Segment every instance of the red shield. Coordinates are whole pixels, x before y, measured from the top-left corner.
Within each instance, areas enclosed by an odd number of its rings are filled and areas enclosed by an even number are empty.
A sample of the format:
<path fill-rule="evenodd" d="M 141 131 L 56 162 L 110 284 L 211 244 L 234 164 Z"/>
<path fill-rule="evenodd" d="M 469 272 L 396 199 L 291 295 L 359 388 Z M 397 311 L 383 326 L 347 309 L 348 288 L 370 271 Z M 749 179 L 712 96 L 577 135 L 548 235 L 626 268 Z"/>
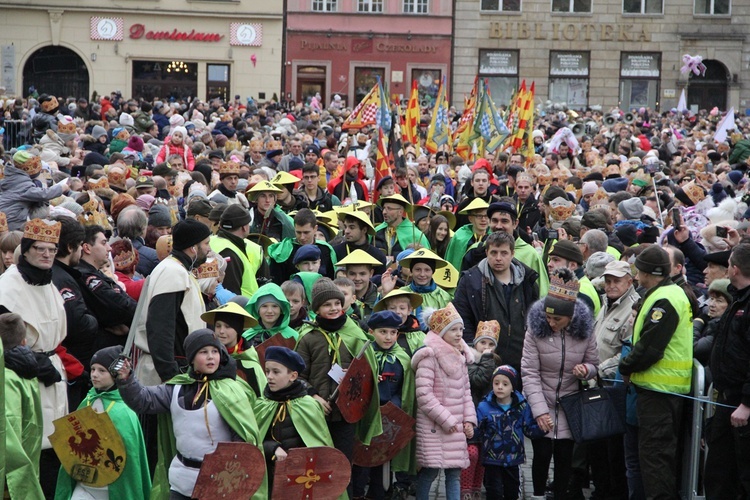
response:
<path fill-rule="evenodd" d="M 351 473 L 351 465 L 344 454 L 335 448 L 327 447 L 314 447 L 312 448 L 296 448 L 289 451 L 286 459 L 276 464 L 275 468 L 273 494 L 271 498 L 288 500 L 305 499 L 334 499 L 340 496 L 346 489 L 350 481 Z"/>
<path fill-rule="evenodd" d="M 285 338 L 279 333 L 277 333 L 259 345 L 255 348 L 258 355 L 261 367 L 265 370 L 265 351 L 268 347 L 277 346 L 286 347 L 293 350 L 297 344 L 294 338 Z"/>
<path fill-rule="evenodd" d="M 365 446 L 360 441 L 355 441 L 353 460 L 353 464 L 364 467 L 373 467 L 381 465 L 393 459 L 415 436 L 415 419 L 393 404 L 389 402 L 381 407 L 383 434 L 372 438 L 370 446 Z"/>
<path fill-rule="evenodd" d="M 355 423 L 363 418 L 370 404 L 374 389 L 374 382 L 372 369 L 365 356 L 362 355 L 351 362 L 338 388 L 339 393 L 336 403 L 344 419 L 349 423 Z"/>
<path fill-rule="evenodd" d="M 221 498 L 250 498 L 261 487 L 265 474 L 265 459 L 262 452 L 255 446 L 249 443 L 237 442 L 220 442 L 214 452 L 206 455 L 200 469 L 199 475 L 192 493 L 192 497 L 202 500 Z"/>

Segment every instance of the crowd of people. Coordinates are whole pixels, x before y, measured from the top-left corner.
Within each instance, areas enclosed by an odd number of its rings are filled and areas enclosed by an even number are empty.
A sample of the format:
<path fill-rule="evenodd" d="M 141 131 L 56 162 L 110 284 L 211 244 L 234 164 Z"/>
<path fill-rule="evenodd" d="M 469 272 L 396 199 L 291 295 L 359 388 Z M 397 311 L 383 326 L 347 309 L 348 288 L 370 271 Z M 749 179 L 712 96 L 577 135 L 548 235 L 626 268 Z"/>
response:
<path fill-rule="evenodd" d="M 225 440 L 254 444 L 265 456 L 266 472 L 256 498 L 273 497 L 275 468 L 295 447 L 336 447 L 353 465 L 348 498 L 426 498 L 441 471 L 448 499 L 515 499 L 523 487 L 535 498 L 578 499 L 592 485 L 595 499 L 672 499 L 678 496 L 683 461 L 688 460 L 684 441 L 695 358 L 705 369 L 714 389 L 703 437 L 707 448 L 701 482 L 709 500 L 750 497 L 750 216 L 748 184 L 750 122 L 739 118 L 726 138 L 717 133 L 721 113 L 634 110 L 632 121 L 624 112 L 542 110 L 533 122 L 533 153 L 499 149 L 463 157 L 446 147 L 432 155 L 424 148 L 429 111 L 424 109 L 419 143 L 406 143 L 386 175 L 375 175 L 377 127 L 341 130 L 349 111 L 336 101 L 329 107 L 254 102 L 127 100 L 116 92 L 99 99 L 65 99 L 46 94 L 2 101 L 3 119 L 24 124 L 0 129 L 0 334 L 4 355 L 6 448 L 4 493 L 11 498 L 190 498 L 204 457 Z M 70 475 L 50 440 L 55 420 L 86 406 L 109 414 L 127 449 L 127 463 L 118 480 L 99 488 Z M 597 441 L 577 443 L 559 400 L 586 385 L 626 386 L 625 433 Z M 415 419 L 415 436 L 385 468 L 354 465 L 354 450 L 383 434 L 381 411 L 388 402 Z M 357 358 L 367 360 L 374 390 L 356 423 L 349 422 L 336 403 L 341 376 Z M 533 447 L 531 482 L 521 477 L 526 441 Z M 449 117 L 454 129 L 462 116 L 452 108 Z M 122 352 L 128 338 L 134 340 L 133 352 Z"/>

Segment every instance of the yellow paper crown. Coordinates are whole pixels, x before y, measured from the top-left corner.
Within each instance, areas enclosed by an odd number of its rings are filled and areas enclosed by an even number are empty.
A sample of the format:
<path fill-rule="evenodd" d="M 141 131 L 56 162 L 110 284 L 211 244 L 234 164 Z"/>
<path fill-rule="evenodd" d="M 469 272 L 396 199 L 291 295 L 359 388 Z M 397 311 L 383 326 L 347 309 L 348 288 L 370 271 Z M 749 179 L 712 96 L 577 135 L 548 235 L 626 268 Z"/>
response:
<path fill-rule="evenodd" d="M 234 161 L 226 161 L 221 163 L 219 170 L 220 175 L 240 175 L 240 164 Z"/>
<path fill-rule="evenodd" d="M 500 323 L 496 320 L 490 320 L 488 321 L 480 321 L 477 326 L 475 336 L 475 342 L 482 338 L 490 338 L 497 344 L 500 331 Z"/>
<path fill-rule="evenodd" d="M 702 187 L 700 187 L 694 180 L 689 182 L 681 188 L 688 198 L 695 204 L 701 201 L 705 198 L 706 194 Z"/>
<path fill-rule="evenodd" d="M 113 257 L 114 265 L 116 270 L 120 271 L 129 268 L 135 261 L 135 251 L 132 247 L 129 251 L 124 249 L 119 253 Z"/>
<path fill-rule="evenodd" d="M 38 156 L 31 156 L 26 162 L 22 163 L 14 162 L 16 167 L 26 172 L 29 176 L 33 176 L 39 174 L 42 169 L 41 158 Z"/>
<path fill-rule="evenodd" d="M 6 214 L 4 212 L 0 212 L 0 233 L 8 232 L 9 231 L 9 227 L 8 227 Z"/>
<path fill-rule="evenodd" d="M 193 269 L 193 274 L 196 279 L 217 278 L 219 277 L 219 268 L 218 264 L 215 259 L 207 261 L 196 269 Z"/>
<path fill-rule="evenodd" d="M 558 276 L 551 276 L 548 295 L 555 297 L 562 300 L 575 301 L 578 295 L 580 286 L 578 280 L 571 280 L 566 282 Z"/>
<path fill-rule="evenodd" d="M 88 181 L 89 189 L 95 190 L 98 189 L 109 189 L 110 185 L 109 186 L 109 181 L 107 177 L 101 177 L 98 179 L 91 179 Z"/>
<path fill-rule="evenodd" d="M 61 223 L 37 218 L 29 221 L 25 223 L 23 237 L 25 238 L 48 243 L 58 244 L 61 231 Z"/>
<path fill-rule="evenodd" d="M 449 302 L 445 308 L 436 310 L 431 316 L 429 320 L 429 327 L 431 331 L 439 335 L 441 335 L 445 329 L 449 327 L 453 323 L 457 321 L 462 321 L 462 319 L 452 303 Z"/>
<path fill-rule="evenodd" d="M 125 173 L 118 169 L 119 170 L 111 170 L 107 175 L 107 180 L 110 185 L 121 186 L 125 186 L 126 177 Z"/>
<path fill-rule="evenodd" d="M 76 124 L 71 121 L 66 123 L 60 122 L 58 124 L 58 133 L 64 134 L 68 134 L 72 135 L 76 133 Z"/>

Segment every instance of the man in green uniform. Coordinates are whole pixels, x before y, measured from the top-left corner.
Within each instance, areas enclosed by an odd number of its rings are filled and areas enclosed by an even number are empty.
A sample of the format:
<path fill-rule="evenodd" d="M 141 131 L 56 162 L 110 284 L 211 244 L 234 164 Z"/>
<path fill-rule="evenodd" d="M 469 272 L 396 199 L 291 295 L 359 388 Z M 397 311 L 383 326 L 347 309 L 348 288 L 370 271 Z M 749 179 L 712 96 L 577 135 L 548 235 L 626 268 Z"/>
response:
<path fill-rule="evenodd" d="M 411 204 L 399 193 L 379 199 L 383 210 L 384 222 L 376 227 L 374 245 L 384 251 L 389 264 L 394 260 L 397 255 L 413 243 L 417 243 L 430 250 L 429 242 L 425 236 L 405 215 L 411 210 Z"/>

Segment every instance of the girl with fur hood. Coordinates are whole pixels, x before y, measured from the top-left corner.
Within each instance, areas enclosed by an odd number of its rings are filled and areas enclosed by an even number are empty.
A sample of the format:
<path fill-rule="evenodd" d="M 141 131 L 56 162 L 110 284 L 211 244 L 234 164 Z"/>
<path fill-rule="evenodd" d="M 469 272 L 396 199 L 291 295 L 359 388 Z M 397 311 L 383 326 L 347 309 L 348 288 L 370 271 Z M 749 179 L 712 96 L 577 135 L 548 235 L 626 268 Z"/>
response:
<path fill-rule="evenodd" d="M 417 464 L 421 468 L 417 477 L 416 500 L 428 500 L 432 483 L 443 468 L 446 478 L 446 496 L 448 500 L 460 500 L 460 472 L 469 466 L 469 458 L 466 440 L 472 438 L 477 421 L 475 408 L 471 396 L 467 365 L 474 362 L 474 355 L 463 339 L 463 320 L 450 302 L 445 308 L 436 310 L 429 308 L 424 309 L 424 320 L 429 326 L 430 330 L 425 337 L 424 346 L 415 352 L 412 359 L 412 367 L 416 373 L 417 421 L 416 432 L 417 446 L 416 450 Z"/>
<path fill-rule="evenodd" d="M 191 148 L 185 143 L 188 137 L 187 130 L 181 126 L 176 126 L 170 131 L 170 136 L 165 139 L 164 143 L 156 157 L 157 164 L 166 162 L 167 158 L 173 155 L 178 155 L 184 159 L 184 167 L 189 171 L 193 171 L 195 166 L 195 160 Z"/>
<path fill-rule="evenodd" d="M 574 442 L 564 412 L 558 402 L 560 397 L 579 391 L 579 380 L 587 380 L 595 377 L 599 365 L 593 317 L 590 308 L 578 298 L 579 282 L 568 268 L 558 268 L 552 273 L 548 296 L 532 305 L 527 317 L 527 327 L 521 363 L 523 390 L 537 424 L 546 433 L 544 437 L 532 440 L 533 450 L 532 474 L 534 498 L 544 498 L 550 460 L 554 457 L 554 498 L 564 498 L 570 476 Z"/>

